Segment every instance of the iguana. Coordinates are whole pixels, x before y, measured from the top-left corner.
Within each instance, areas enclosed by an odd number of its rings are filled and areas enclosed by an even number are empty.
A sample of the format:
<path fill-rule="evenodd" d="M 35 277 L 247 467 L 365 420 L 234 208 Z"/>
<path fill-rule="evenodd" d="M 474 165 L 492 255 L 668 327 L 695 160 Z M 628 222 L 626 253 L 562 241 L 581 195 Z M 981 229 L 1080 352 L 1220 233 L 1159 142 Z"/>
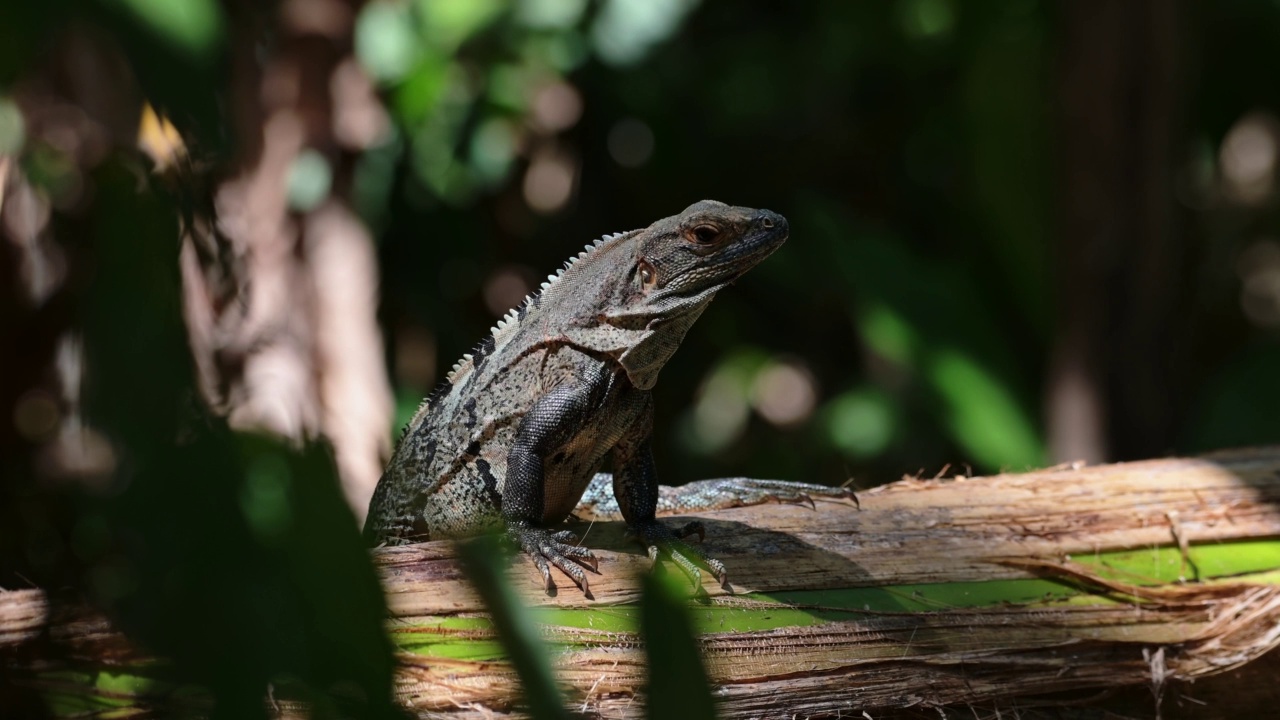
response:
<path fill-rule="evenodd" d="M 681 539 L 704 530 L 696 521 L 676 531 L 655 519 L 657 509 L 699 510 L 773 500 L 806 501 L 813 495 L 848 497 L 848 491 L 819 485 L 739 478 L 702 481 L 677 488 L 658 487 L 650 446 L 653 411 L 652 389 L 662 368 L 716 293 L 773 252 L 788 238 L 788 222 L 777 213 L 703 201 L 643 229 L 606 236 L 589 245 L 504 318 L 427 399 L 412 418 L 372 498 L 364 535 L 371 545 L 470 535 L 502 527 L 539 568 L 549 593 L 555 589 L 550 566 L 558 567 L 590 595 L 584 565 L 596 572 L 595 557 L 568 531 L 554 531 L 584 497 L 598 516 L 619 512 L 654 560 L 664 551 L 699 585 L 699 562 L 726 584 L 726 567 Z M 611 454 L 615 474 L 595 473 L 606 456 Z"/>

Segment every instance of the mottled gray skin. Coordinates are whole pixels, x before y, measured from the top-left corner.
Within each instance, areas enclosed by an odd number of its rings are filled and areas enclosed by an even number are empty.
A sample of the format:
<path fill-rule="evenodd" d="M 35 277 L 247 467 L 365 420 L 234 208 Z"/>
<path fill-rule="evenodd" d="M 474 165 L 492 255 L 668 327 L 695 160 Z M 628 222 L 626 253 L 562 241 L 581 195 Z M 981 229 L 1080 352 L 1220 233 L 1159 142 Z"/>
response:
<path fill-rule="evenodd" d="M 815 485 L 739 479 L 708 481 L 678 489 L 658 488 L 650 447 L 653 407 L 651 392 L 660 370 L 716 293 L 774 251 L 788 236 L 787 220 L 775 213 L 703 201 L 644 229 L 605 237 L 588 247 L 506 317 L 414 415 L 372 498 L 364 535 L 373 545 L 472 535 L 490 528 L 504 528 L 541 570 L 549 592 L 554 587 L 549 566 L 558 567 L 589 593 L 584 564 L 594 568 L 594 557 L 568 533 L 550 530 L 573 512 L 585 492 L 599 515 L 611 515 L 606 486 L 630 529 L 655 558 L 663 550 L 699 583 L 698 561 L 724 582 L 725 566 L 679 539 L 703 528 L 694 522 L 676 532 L 654 518 L 660 503 L 670 508 L 705 509 L 768 500 L 801 500 L 812 494 L 848 496 L 847 492 Z M 615 475 L 595 473 L 607 455 L 612 457 Z"/>

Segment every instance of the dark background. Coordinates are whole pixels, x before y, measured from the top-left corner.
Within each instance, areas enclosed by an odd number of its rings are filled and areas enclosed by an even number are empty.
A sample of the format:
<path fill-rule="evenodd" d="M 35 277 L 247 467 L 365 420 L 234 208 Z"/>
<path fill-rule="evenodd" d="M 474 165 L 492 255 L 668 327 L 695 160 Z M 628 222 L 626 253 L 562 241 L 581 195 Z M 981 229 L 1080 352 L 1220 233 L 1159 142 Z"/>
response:
<path fill-rule="evenodd" d="M 780 252 L 719 298 L 664 373 L 659 392 L 659 464 L 673 481 L 732 472 L 868 485 L 948 464 L 985 472 L 1073 460 L 1123 460 L 1273 441 L 1279 436 L 1277 245 L 1272 237 L 1276 127 L 1267 40 L 1280 15 L 1267 3 L 1067 3 L 910 1 L 881 3 L 703 3 L 679 18 L 643 55 L 622 66 L 589 54 L 564 76 L 581 98 L 581 120 L 553 137 L 525 136 L 532 148 L 483 188 L 430 190 L 412 156 L 399 168 L 382 228 L 383 316 L 394 346 L 399 328 L 418 325 L 438 338 L 438 357 L 446 367 L 497 317 L 480 290 L 498 269 L 514 266 L 532 282 L 585 242 L 606 232 L 639 227 L 703 197 L 774 209 L 790 218 L 793 238 Z M 458 54 L 485 69 L 456 141 L 455 161 L 469 168 L 479 163 L 466 132 L 512 112 L 492 100 L 494 76 L 530 29 L 498 20 Z M 569 158 L 577 184 L 561 209 L 541 215 L 526 206 L 521 176 L 549 145 Z M 751 408 L 776 362 L 798 369 L 816 394 L 812 411 L 778 427 Z M 610 135 L 638 119 L 653 136 L 652 154 L 638 167 L 625 167 L 610 154 Z M 608 3 L 589 22 L 557 32 L 593 49 Z M 403 408 L 428 384 L 397 375 Z M 391 96 L 392 112 L 404 107 L 412 71 Z"/>
<path fill-rule="evenodd" d="M 1018 470 L 1077 460 L 1103 463 L 1280 440 L 1280 246 L 1277 209 L 1280 5 L 1270 2 L 934 0 L 772 2 L 664 0 L 392 1 L 48 0 L 0 8 L 0 471 L 0 589 L 42 587 L 59 609 L 87 600 L 105 610 L 141 644 L 177 660 L 156 679 L 210 688 L 224 717 L 260 715 L 264 683 L 299 684 L 321 705 L 335 686 L 387 698 L 391 663 L 379 590 L 356 531 L 363 502 L 396 432 L 447 368 L 548 273 L 597 236 L 643 226 L 705 197 L 782 212 L 792 224 L 791 241 L 714 302 L 661 375 L 655 448 L 665 482 L 737 474 L 869 487 L 904 476 Z M 45 677 L 22 657 L 7 657 L 0 700 L 40 713 Z M 321 236 L 346 242 L 349 262 L 316 251 Z M 267 179 L 241 195 L 226 193 L 255 172 Z"/>

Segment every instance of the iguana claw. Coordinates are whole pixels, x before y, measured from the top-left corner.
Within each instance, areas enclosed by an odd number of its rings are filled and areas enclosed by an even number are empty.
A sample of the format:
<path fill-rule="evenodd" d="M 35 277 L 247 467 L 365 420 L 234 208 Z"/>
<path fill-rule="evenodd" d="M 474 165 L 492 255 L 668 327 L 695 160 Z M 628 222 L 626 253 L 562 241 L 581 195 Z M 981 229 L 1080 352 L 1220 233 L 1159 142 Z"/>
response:
<path fill-rule="evenodd" d="M 705 529 L 702 523 L 696 521 L 688 523 L 677 531 L 660 522 L 652 521 L 629 526 L 628 535 L 645 545 L 650 560 L 656 564 L 661 554 L 665 553 L 687 576 L 695 589 L 701 587 L 701 571 L 697 564 L 705 566 L 724 587 L 728 589 L 727 570 L 722 562 L 709 556 L 699 548 L 684 541 L 683 538 L 696 534 L 700 540 L 705 539 Z"/>
<path fill-rule="evenodd" d="M 550 568 L 552 564 L 570 577 L 580 588 L 588 599 L 593 599 L 584 566 L 598 574 L 598 560 L 587 548 L 576 544 L 578 538 L 569 530 L 554 532 L 541 528 L 513 523 L 508 529 L 508 535 L 527 554 L 543 576 L 545 592 L 552 595 L 556 589 Z"/>

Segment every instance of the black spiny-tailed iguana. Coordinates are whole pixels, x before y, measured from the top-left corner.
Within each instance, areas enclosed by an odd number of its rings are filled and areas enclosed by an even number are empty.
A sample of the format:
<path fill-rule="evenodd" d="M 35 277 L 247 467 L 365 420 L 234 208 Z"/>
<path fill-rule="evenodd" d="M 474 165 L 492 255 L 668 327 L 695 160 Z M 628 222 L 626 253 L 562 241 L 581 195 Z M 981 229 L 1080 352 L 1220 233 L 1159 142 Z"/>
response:
<path fill-rule="evenodd" d="M 554 588 L 550 566 L 558 567 L 589 594 L 585 565 L 594 569 L 594 556 L 567 531 L 553 531 L 585 497 L 597 516 L 619 512 L 654 560 L 664 551 L 697 583 L 701 582 L 695 560 L 709 568 L 722 583 L 727 580 L 724 566 L 681 539 L 704 530 L 696 521 L 677 531 L 654 519 L 657 509 L 701 510 L 773 500 L 803 501 L 811 495 L 848 496 L 849 492 L 818 485 L 738 478 L 702 481 L 676 488 L 658 486 L 649 442 L 652 430 L 652 389 L 663 366 L 716 293 L 773 252 L 789 237 L 786 219 L 776 213 L 704 201 L 644 229 L 607 236 L 591 244 L 499 323 L 470 356 L 466 355 L 412 419 L 373 496 L 364 533 L 371 545 L 463 536 L 502 526 L 540 569 L 549 592 Z M 606 455 L 612 454 L 614 475 L 595 473 Z"/>

